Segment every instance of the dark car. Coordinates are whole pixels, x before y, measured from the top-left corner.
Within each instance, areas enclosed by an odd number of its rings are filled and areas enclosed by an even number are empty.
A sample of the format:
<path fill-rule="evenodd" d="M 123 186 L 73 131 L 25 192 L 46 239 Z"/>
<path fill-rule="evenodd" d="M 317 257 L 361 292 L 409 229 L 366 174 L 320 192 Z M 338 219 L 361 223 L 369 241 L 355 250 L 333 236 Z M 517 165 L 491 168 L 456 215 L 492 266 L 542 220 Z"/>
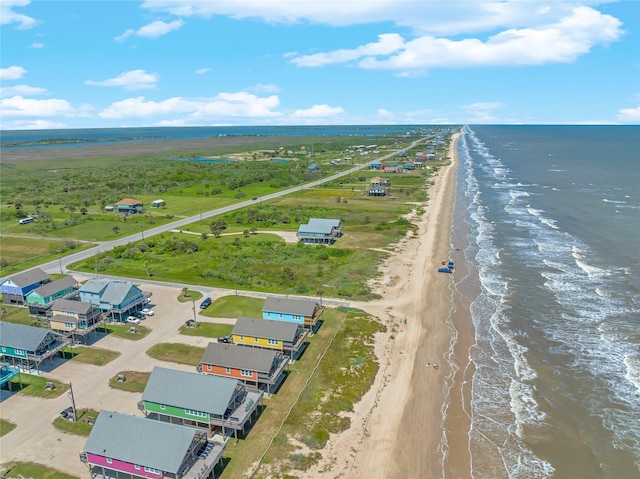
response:
<path fill-rule="evenodd" d="M 205 309 L 210 305 L 212 301 L 210 297 L 207 297 L 202 301 L 200 305 L 200 309 Z"/>
<path fill-rule="evenodd" d="M 219 343 L 230 343 L 231 341 L 231 340 L 230 336 L 226 336 L 222 337 L 219 337 L 218 340 Z"/>
<path fill-rule="evenodd" d="M 185 322 L 185 324 L 186 326 L 192 328 L 190 327 L 195 327 L 195 321 L 192 319 L 190 319 Z"/>

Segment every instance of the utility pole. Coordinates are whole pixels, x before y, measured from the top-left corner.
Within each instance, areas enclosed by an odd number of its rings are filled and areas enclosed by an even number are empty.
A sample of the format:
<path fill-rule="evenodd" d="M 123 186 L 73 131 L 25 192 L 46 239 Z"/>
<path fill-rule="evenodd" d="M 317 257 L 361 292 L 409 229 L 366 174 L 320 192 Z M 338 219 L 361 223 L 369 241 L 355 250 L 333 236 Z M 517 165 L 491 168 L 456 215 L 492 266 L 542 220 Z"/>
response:
<path fill-rule="evenodd" d="M 194 326 L 197 320 L 196 317 L 196 315 L 195 300 L 192 300 L 192 308 L 193 314 Z"/>
<path fill-rule="evenodd" d="M 76 408 L 75 401 L 73 393 L 71 381 L 69 384 L 69 391 L 67 391 L 67 394 L 71 401 L 72 406 L 73 418 L 73 422 L 77 422 Z"/>
<path fill-rule="evenodd" d="M 144 239 L 144 235 L 143 224 L 140 224 L 141 232 L 141 236 L 142 242 L 146 241 Z"/>
<path fill-rule="evenodd" d="M 57 249 L 58 263 L 59 261 L 60 274 L 63 274 L 62 264 L 61 263 L 60 251 L 61 250 Z"/>

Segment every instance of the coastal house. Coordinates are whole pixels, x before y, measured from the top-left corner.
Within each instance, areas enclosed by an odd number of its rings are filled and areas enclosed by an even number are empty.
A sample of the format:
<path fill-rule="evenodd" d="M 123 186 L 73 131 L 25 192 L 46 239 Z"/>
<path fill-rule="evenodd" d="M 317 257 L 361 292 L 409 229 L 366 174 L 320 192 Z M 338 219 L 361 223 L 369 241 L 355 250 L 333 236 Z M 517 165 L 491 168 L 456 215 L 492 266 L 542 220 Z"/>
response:
<path fill-rule="evenodd" d="M 2 295 L 3 303 L 13 305 L 26 305 L 26 295 L 37 288 L 51 281 L 50 276 L 38 267 L 34 269 L 19 273 L 4 280 L 0 285 L 0 292 Z"/>
<path fill-rule="evenodd" d="M 26 304 L 28 305 L 30 314 L 40 317 L 45 317 L 49 309 L 55 300 L 71 296 L 75 293 L 78 286 L 78 281 L 71 276 L 66 276 L 62 278 L 45 284 L 33 290 L 26 295 Z"/>
<path fill-rule="evenodd" d="M 34 368 L 39 372 L 39 366 L 45 360 L 52 357 L 68 344 L 69 340 L 60 334 L 44 328 L 28 326 L 24 325 L 4 322 L 0 322 L 0 355 L 6 361 L 10 360 L 14 368 L 16 365 L 26 370 L 30 370 Z"/>
<path fill-rule="evenodd" d="M 340 219 L 328 219 L 310 218 L 307 224 L 301 224 L 298 229 L 297 236 L 299 240 L 305 243 L 316 244 L 333 244 L 336 240 L 338 238 L 342 236 L 342 225 Z"/>
<path fill-rule="evenodd" d="M 385 186 L 378 184 L 371 184 L 367 192 L 368 196 L 372 196 L 377 197 L 384 196 L 387 194 L 387 190 Z"/>
<path fill-rule="evenodd" d="M 240 380 L 251 389 L 255 390 L 264 389 L 268 394 L 276 390 L 284 379 L 284 370 L 289 360 L 279 352 L 256 348 L 249 348 L 227 344 L 210 342 L 207 347 L 197 368 L 198 372 L 236 379 Z"/>
<path fill-rule="evenodd" d="M 133 214 L 140 213 L 144 213 L 143 203 L 137 199 L 129 198 L 125 198 L 114 204 L 118 213 Z"/>
<path fill-rule="evenodd" d="M 79 336 L 83 337 L 100 326 L 107 319 L 96 305 L 86 302 L 67 299 L 57 299 L 51 306 L 48 312 L 49 326 L 52 330 L 68 335 L 72 335 L 74 340 Z"/>
<path fill-rule="evenodd" d="M 267 297 L 262 308 L 263 319 L 268 320 L 272 320 L 283 321 L 297 324 L 312 330 L 316 329 L 323 313 L 325 308 L 313 300 L 293 298 Z"/>
<path fill-rule="evenodd" d="M 245 432 L 245 426 L 252 423 L 253 416 L 262 401 L 263 391 L 248 391 L 245 385 L 236 379 L 218 376 L 181 371 L 158 367 L 154 367 L 138 407 L 147 417 L 162 421 L 206 430 L 210 438 L 216 431 L 221 430 L 223 437 L 233 430 L 236 440 L 238 431 Z"/>
<path fill-rule="evenodd" d="M 302 352 L 307 331 L 298 324 L 292 322 L 273 320 L 269 320 L 240 316 L 237 319 L 231 334 L 232 340 L 234 344 L 242 346 L 255 347 L 280 351 L 280 353 L 287 354 L 291 360 L 299 357 Z"/>
<path fill-rule="evenodd" d="M 81 301 L 96 305 L 100 310 L 108 314 L 112 321 L 123 322 L 130 313 L 141 310 L 147 298 L 151 296 L 151 293 L 144 292 L 134 284 L 121 281 L 105 279 L 90 279 L 79 290 L 79 296 Z"/>
<path fill-rule="evenodd" d="M 163 478 L 182 479 L 199 479 L 209 477 L 222 457 L 224 446 L 209 442 L 205 431 L 188 427 L 106 410 L 101 410 L 80 456 L 80 460 L 88 466 L 92 478 L 112 479 L 121 478 L 134 479 L 138 478 L 149 479 Z"/>

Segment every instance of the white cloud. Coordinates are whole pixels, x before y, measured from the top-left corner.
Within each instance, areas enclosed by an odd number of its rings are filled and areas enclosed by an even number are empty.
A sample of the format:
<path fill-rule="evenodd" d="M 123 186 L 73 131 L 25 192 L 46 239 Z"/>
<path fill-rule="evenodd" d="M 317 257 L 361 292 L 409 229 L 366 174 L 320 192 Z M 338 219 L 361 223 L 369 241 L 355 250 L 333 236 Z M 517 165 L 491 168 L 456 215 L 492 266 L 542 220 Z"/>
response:
<path fill-rule="evenodd" d="M 247 88 L 247 91 L 250 91 L 256 93 L 276 93 L 281 91 L 279 87 L 273 84 L 265 84 L 259 83 L 255 85 L 255 86 Z"/>
<path fill-rule="evenodd" d="M 612 16 L 603 14 L 591 8 L 580 6 L 574 8 L 569 15 L 558 20 L 554 23 L 519 29 L 509 29 L 491 36 L 486 40 L 471 38 L 455 40 L 430 36 L 422 36 L 406 42 L 398 34 L 389 34 L 383 43 L 389 50 L 376 52 L 369 46 L 382 45 L 382 35 L 378 44 L 369 44 L 350 50 L 341 49 L 333 52 L 294 57 L 291 62 L 300 66 L 315 66 L 359 60 L 359 66 L 366 69 L 395 70 L 406 76 L 432 68 L 486 66 L 503 66 L 536 65 L 571 62 L 581 55 L 588 53 L 595 45 L 607 44 L 618 39 L 622 35 L 621 22 Z"/>
<path fill-rule="evenodd" d="M 479 102 L 471 104 L 465 105 L 461 108 L 466 111 L 467 115 L 465 122 L 472 123 L 495 123 L 501 121 L 494 115 L 493 110 L 504 108 L 505 104 L 498 102 Z"/>
<path fill-rule="evenodd" d="M 30 45 L 30 47 L 35 49 L 39 49 L 44 47 L 44 43 L 39 42 L 35 42 Z"/>
<path fill-rule="evenodd" d="M 148 101 L 143 97 L 131 98 L 113 103 L 99 114 L 100 117 L 108 119 L 147 118 L 158 116 L 173 117 L 177 115 L 186 115 L 192 118 L 197 118 L 201 121 L 208 118 L 231 117 L 250 117 L 259 118 L 280 116 L 280 113 L 273 111 L 279 104 L 279 98 L 274 95 L 267 97 L 261 97 L 245 92 L 221 93 L 214 97 L 201 99 L 187 99 L 179 97 L 167 99 L 159 102 Z M 166 118 L 161 121 L 175 121 L 171 118 Z"/>
<path fill-rule="evenodd" d="M 316 67 L 336 63 L 343 63 L 365 57 L 383 55 L 389 55 L 403 48 L 404 42 L 401 36 L 397 34 L 382 34 L 378 36 L 378 42 L 369 43 L 351 50 L 346 49 L 342 49 L 327 53 L 321 53 L 293 58 L 290 62 L 299 66 L 308 67 Z"/>
<path fill-rule="evenodd" d="M 142 69 L 132 70 L 133 71 L 124 72 L 116 77 L 102 81 L 87 80 L 83 83 L 90 85 L 103 86 L 111 87 L 112 86 L 123 87 L 127 90 L 154 89 L 159 79 L 159 75 L 156 73 L 148 73 Z"/>
<path fill-rule="evenodd" d="M 196 70 L 195 69 L 194 73 L 200 75 L 207 73 L 213 70 L 210 68 L 201 68 Z"/>
<path fill-rule="evenodd" d="M 21 96 L 27 95 L 28 96 L 46 94 L 47 90 L 43 88 L 29 86 L 27 85 L 14 85 L 16 86 L 6 87 L 0 88 L 0 97 Z"/>
<path fill-rule="evenodd" d="M 294 111 L 290 116 L 296 119 L 316 119 L 323 118 L 332 117 L 343 114 L 345 112 L 343 108 L 339 107 L 332 107 L 328 105 L 324 104 L 314 105 L 310 108 L 306 109 L 299 109 Z"/>
<path fill-rule="evenodd" d="M 115 38 L 115 40 L 120 42 L 131 36 L 134 36 L 144 38 L 156 38 L 181 28 L 185 23 L 181 20 L 176 20 L 171 22 L 155 21 L 136 30 L 134 29 L 128 29 L 121 35 Z"/>
<path fill-rule="evenodd" d="M 29 99 L 19 96 L 8 98 L 0 99 L 0 110 L 4 117 L 40 117 L 63 116 L 72 116 L 78 112 L 70 103 L 65 100 L 59 99 L 49 99 L 45 100 Z"/>
<path fill-rule="evenodd" d="M 37 120 L 19 120 L 7 122 L 3 123 L 3 128 L 10 130 L 34 130 L 57 129 L 65 128 L 68 127 L 64 123 L 53 121 L 39 119 Z"/>
<path fill-rule="evenodd" d="M 10 66 L 12 67 L 4 68 L 0 69 L 0 80 L 4 81 L 9 80 L 14 80 L 22 78 L 23 75 L 27 73 L 27 70 L 22 67 L 16 66 Z"/>
<path fill-rule="evenodd" d="M 627 123 L 640 124 L 640 106 L 633 108 L 628 108 L 619 110 L 617 116 L 617 121 L 620 123 Z"/>
<path fill-rule="evenodd" d="M 13 9 L 17 7 L 23 7 L 30 4 L 30 0 L 0 0 L 0 24 L 4 25 L 13 23 L 17 23 L 17 29 L 29 29 L 39 24 L 39 21 L 31 17 L 15 12 Z"/>
<path fill-rule="evenodd" d="M 362 1 L 328 0 L 308 2 L 285 0 L 254 0 L 232 1 L 208 0 L 146 0 L 141 7 L 157 12 L 166 13 L 180 17 L 195 17 L 210 18 L 217 15 L 241 19 L 255 19 L 268 23 L 310 23 L 339 26 L 385 23 L 408 29 L 417 34 L 448 35 L 468 34 L 474 32 L 487 32 L 502 29 L 529 27 L 550 23 L 564 16 L 575 6 L 575 2 L 547 2 L 546 6 L 536 1 L 504 0 L 459 2 L 455 1 L 418 1 L 372 0 Z M 582 5 L 599 4 L 607 0 L 581 0 Z"/>

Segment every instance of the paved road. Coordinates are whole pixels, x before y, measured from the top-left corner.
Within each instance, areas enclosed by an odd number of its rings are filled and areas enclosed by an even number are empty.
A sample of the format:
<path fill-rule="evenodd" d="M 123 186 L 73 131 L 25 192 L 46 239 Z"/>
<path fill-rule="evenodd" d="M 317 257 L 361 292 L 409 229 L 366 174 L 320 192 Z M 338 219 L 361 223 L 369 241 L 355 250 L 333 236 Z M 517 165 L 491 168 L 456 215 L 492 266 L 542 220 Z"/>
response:
<path fill-rule="evenodd" d="M 48 273 L 58 273 L 62 271 L 68 274 L 67 265 L 88 259 L 100 252 L 108 251 L 119 245 L 125 245 L 131 242 L 140 240 L 172 230 L 180 228 L 199 221 L 253 205 L 259 202 L 275 199 L 307 188 L 311 188 L 353 173 L 365 168 L 374 162 L 379 162 L 396 156 L 397 150 L 387 154 L 325 178 L 284 190 L 261 196 L 258 200 L 249 200 L 209 211 L 146 230 L 139 233 L 115 240 L 102 242 L 94 247 L 36 266 Z M 422 138 L 413 142 L 406 149 L 410 149 L 429 138 Z M 0 282 L 4 281 L 8 277 L 1 277 Z"/>

